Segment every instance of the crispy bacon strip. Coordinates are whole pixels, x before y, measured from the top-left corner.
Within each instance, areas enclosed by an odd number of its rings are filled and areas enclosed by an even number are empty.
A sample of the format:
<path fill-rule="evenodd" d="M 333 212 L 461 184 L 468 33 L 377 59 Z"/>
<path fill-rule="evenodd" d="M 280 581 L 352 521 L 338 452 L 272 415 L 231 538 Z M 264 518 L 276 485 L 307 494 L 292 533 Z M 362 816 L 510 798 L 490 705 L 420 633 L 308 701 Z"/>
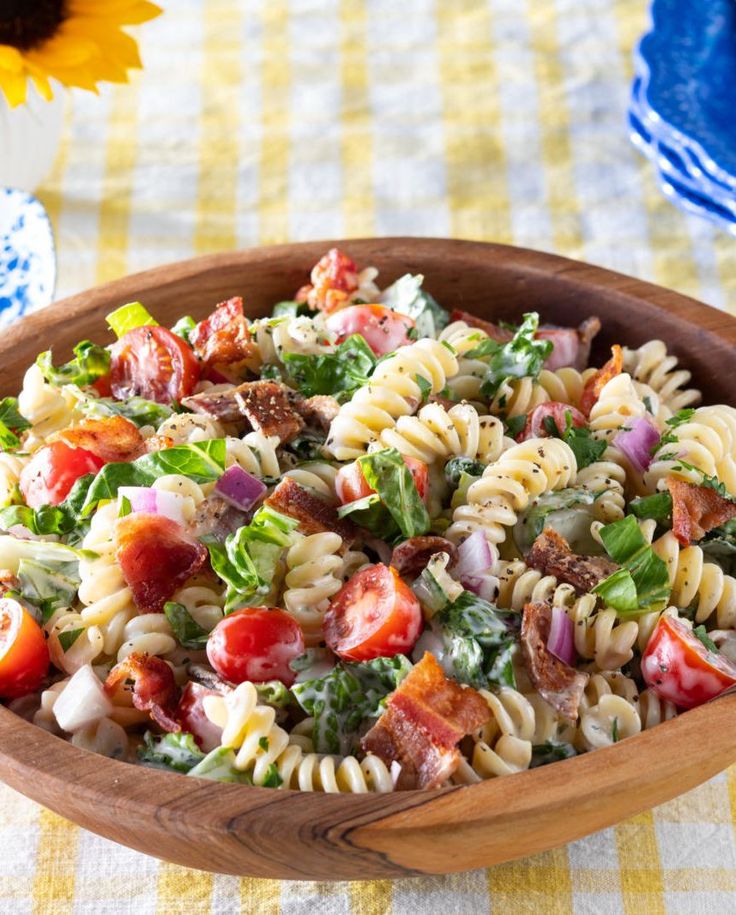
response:
<path fill-rule="evenodd" d="M 271 381 L 255 381 L 246 383 L 235 389 L 234 395 L 241 413 L 248 421 L 253 429 L 269 436 L 277 436 L 282 443 L 290 441 L 304 428 L 304 421 L 291 404 L 289 394 L 284 385 Z"/>
<path fill-rule="evenodd" d="M 189 337 L 191 346 L 206 368 L 219 364 L 229 365 L 243 361 L 253 356 L 257 349 L 251 338 L 243 311 L 243 302 L 241 297 L 233 297 L 217 306 L 210 316 L 196 325 Z"/>
<path fill-rule="evenodd" d="M 580 407 L 581 412 L 588 418 L 592 408 L 597 401 L 604 386 L 613 378 L 620 374 L 623 369 L 623 351 L 619 345 L 615 344 L 612 347 L 612 356 L 586 383 L 581 396 Z"/>
<path fill-rule="evenodd" d="M 491 322 L 482 319 L 471 313 L 458 309 L 454 309 L 450 315 L 450 322 L 463 321 L 471 327 L 479 329 L 483 331 L 492 339 L 498 342 L 507 342 L 512 339 L 513 334 L 509 331 Z"/>
<path fill-rule="evenodd" d="M 555 348 L 545 362 L 544 367 L 551 371 L 564 367 L 572 366 L 579 370 L 587 367 L 592 340 L 599 331 L 601 326 L 600 320 L 596 317 L 591 317 L 585 321 L 577 328 L 560 327 L 553 325 L 542 325 L 535 335 L 536 339 L 543 339 L 550 340 Z"/>
<path fill-rule="evenodd" d="M 358 287 L 358 269 L 354 262 L 345 254 L 336 248 L 332 248 L 323 256 L 313 268 L 310 275 L 311 283 L 300 288 L 294 298 L 299 302 L 307 302 L 312 310 L 322 310 L 329 313 L 339 308 Z"/>
<path fill-rule="evenodd" d="M 105 691 L 112 697 L 121 688 L 131 691 L 133 704 L 139 710 L 149 712 L 151 716 L 164 730 L 172 732 L 181 730 L 176 714 L 179 692 L 171 667 L 160 658 L 141 653 L 132 653 L 112 668 L 104 684 Z"/>
<path fill-rule="evenodd" d="M 338 518 L 335 508 L 310 490 L 300 485 L 290 478 L 285 478 L 263 502 L 276 511 L 298 520 L 300 531 L 306 535 L 322 532 L 335 532 L 343 538 L 343 549 L 347 548 L 356 539 L 357 531 L 352 522 Z"/>
<path fill-rule="evenodd" d="M 559 581 L 572 585 L 578 594 L 588 593 L 601 581 L 613 574 L 619 568 L 616 564 L 603 557 L 588 557 L 579 555 L 572 552 L 566 540 L 552 528 L 545 528 L 534 542 L 526 558 L 527 565 L 545 575 L 554 575 Z"/>
<path fill-rule="evenodd" d="M 181 526 L 174 521 L 160 515 L 138 512 L 118 519 L 115 532 L 116 554 L 124 579 L 132 591 L 134 603 L 140 612 L 162 612 L 164 604 L 170 599 L 174 592 L 202 567 L 208 556 L 207 548 L 185 532 Z"/>
<path fill-rule="evenodd" d="M 445 552 L 450 556 L 450 565 L 457 560 L 457 549 L 453 543 L 440 536 L 415 536 L 403 542 L 394 548 L 391 558 L 390 563 L 401 575 L 411 576 L 415 577 L 423 571 L 432 555 L 439 552 Z"/>
<path fill-rule="evenodd" d="M 724 497 L 711 487 L 699 486 L 670 476 L 666 481 L 672 500 L 672 530 L 681 546 L 686 547 L 693 541 L 700 540 L 707 532 L 736 517 L 736 502 Z"/>
<path fill-rule="evenodd" d="M 522 655 L 531 681 L 542 697 L 566 719 L 576 721 L 578 714 L 578 707 L 589 678 L 589 674 L 581 672 L 566 664 L 550 652 L 547 647 L 551 623 L 552 609 L 549 604 L 542 602 L 532 602 L 524 606 L 521 630 L 521 641 Z"/>
<path fill-rule="evenodd" d="M 124 462 L 131 461 L 145 453 L 145 442 L 135 424 L 120 415 L 110 417 L 85 419 L 75 426 L 59 433 L 58 437 L 71 447 L 82 448 L 91 452 L 105 462 Z"/>
<path fill-rule="evenodd" d="M 308 398 L 296 398 L 291 401 L 294 408 L 309 426 L 328 432 L 332 421 L 338 414 L 340 407 L 339 403 L 332 395 L 315 395 Z"/>
<path fill-rule="evenodd" d="M 460 760 L 457 744 L 466 735 L 476 730 L 490 719 L 490 710 L 482 696 L 472 688 L 464 688 L 446 677 L 435 657 L 427 652 L 387 700 L 386 709 L 372 729 L 366 734 L 361 743 L 363 750 L 379 757 L 387 764 L 397 761 L 401 767 L 396 789 L 435 788 L 445 783 L 455 770 Z"/>
<path fill-rule="evenodd" d="M 210 416 L 226 423 L 243 422 L 244 418 L 235 395 L 239 387 L 234 387 L 228 390 L 214 392 L 206 391 L 183 398 L 181 404 L 194 412 Z"/>

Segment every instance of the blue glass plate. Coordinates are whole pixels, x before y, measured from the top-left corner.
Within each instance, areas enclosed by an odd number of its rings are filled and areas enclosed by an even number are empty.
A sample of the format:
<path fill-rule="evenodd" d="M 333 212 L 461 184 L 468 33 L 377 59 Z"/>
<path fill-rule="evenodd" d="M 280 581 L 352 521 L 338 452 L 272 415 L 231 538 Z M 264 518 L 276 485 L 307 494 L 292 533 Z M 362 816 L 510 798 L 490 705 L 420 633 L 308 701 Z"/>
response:
<path fill-rule="evenodd" d="M 47 306 L 53 300 L 56 275 L 56 260 L 52 228 L 47 214 L 40 201 L 26 192 L 7 188 L 0 188 L 0 326 L 7 326 L 28 312 Z"/>
<path fill-rule="evenodd" d="M 682 147 L 692 151 L 707 172 L 729 187 L 736 188 L 736 119 L 734 115 L 734 99 L 736 90 L 736 3 L 732 0 L 654 0 L 652 7 L 652 28 L 639 44 L 637 67 L 643 79 L 643 87 L 653 123 L 647 124 L 656 135 L 657 120 L 665 122 L 673 139 Z"/>

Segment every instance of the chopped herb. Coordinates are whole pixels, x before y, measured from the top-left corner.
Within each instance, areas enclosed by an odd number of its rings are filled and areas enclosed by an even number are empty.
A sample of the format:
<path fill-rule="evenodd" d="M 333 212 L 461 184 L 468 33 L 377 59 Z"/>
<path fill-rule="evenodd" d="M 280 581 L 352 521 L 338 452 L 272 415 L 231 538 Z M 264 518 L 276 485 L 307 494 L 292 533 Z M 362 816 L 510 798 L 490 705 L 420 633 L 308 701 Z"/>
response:
<path fill-rule="evenodd" d="M 489 366 L 481 386 L 481 394 L 492 400 L 506 382 L 526 377 L 536 378 L 543 367 L 544 362 L 552 351 L 553 345 L 551 341 L 534 339 L 539 323 L 539 316 L 535 311 L 524 315 L 522 323 L 510 341 L 503 343 L 488 338 L 466 354 L 468 358 L 488 358 Z"/>
<path fill-rule="evenodd" d="M 82 634 L 85 631 L 84 628 L 78 628 L 76 629 L 63 631 L 59 634 L 58 639 L 60 645 L 63 651 L 67 652 Z"/>
<path fill-rule="evenodd" d="M 268 768 L 267 773 L 262 783 L 261 782 L 262 787 L 278 788 L 283 784 L 283 780 L 275 763 L 271 763 Z"/>
<path fill-rule="evenodd" d="M 715 653 L 718 653 L 718 648 L 717 646 L 708 635 L 704 625 L 699 625 L 693 629 L 693 633 L 708 650 Z"/>
<path fill-rule="evenodd" d="M 507 418 L 505 421 L 508 436 L 514 439 L 522 432 L 526 424 L 527 418 L 527 414 L 520 414 L 515 416 Z M 559 433 L 553 433 L 556 435 Z"/>
<path fill-rule="evenodd" d="M 615 743 L 619 741 L 618 718 L 614 717 L 612 722 L 611 729 L 611 734 L 612 742 Z"/>
<path fill-rule="evenodd" d="M 415 374 L 415 380 L 420 389 L 421 395 L 421 403 L 425 403 L 432 391 L 432 383 L 420 374 Z"/>
<path fill-rule="evenodd" d="M 258 743 L 259 747 L 263 752 L 267 752 L 269 749 L 269 739 L 266 735 L 259 738 Z"/>

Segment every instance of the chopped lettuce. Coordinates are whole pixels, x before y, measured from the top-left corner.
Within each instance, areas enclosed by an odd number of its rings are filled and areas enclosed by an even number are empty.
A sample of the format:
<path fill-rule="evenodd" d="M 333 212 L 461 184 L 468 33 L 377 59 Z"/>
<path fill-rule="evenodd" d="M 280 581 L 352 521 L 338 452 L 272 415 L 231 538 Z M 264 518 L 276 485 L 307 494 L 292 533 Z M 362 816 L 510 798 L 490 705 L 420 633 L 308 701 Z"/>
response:
<path fill-rule="evenodd" d="M 205 646 L 210 633 L 197 623 L 183 604 L 169 600 L 164 606 L 164 613 L 177 639 L 183 647 L 193 649 L 200 649 Z"/>
<path fill-rule="evenodd" d="M 256 690 L 258 698 L 258 704 L 264 705 L 268 705 L 276 709 L 283 709 L 293 704 L 293 698 L 291 693 L 287 687 L 279 680 L 272 680 L 253 684 Z"/>
<path fill-rule="evenodd" d="M 154 767 L 171 769 L 180 772 L 187 773 L 205 758 L 205 754 L 200 750 L 191 734 L 186 732 L 169 733 L 162 735 L 156 735 L 148 730 L 144 736 L 144 740 L 138 749 L 138 755 L 141 762 Z"/>
<path fill-rule="evenodd" d="M 532 757 L 530 768 L 536 768 L 554 762 L 570 758 L 576 756 L 577 752 L 571 744 L 554 740 L 549 740 L 542 744 L 532 746 Z"/>
<path fill-rule="evenodd" d="M 601 528 L 600 535 L 605 548 L 610 558 L 622 567 L 595 587 L 592 591 L 599 595 L 608 606 L 614 609 L 621 615 L 635 615 L 664 608 L 670 595 L 671 587 L 666 563 L 656 555 L 644 537 L 634 516 L 630 514 L 623 519 Z"/>
<path fill-rule="evenodd" d="M 388 542 L 392 542 L 424 534 L 430 529 L 431 521 L 425 504 L 418 492 L 412 475 L 396 448 L 389 448 L 362 456 L 357 461 L 366 481 L 373 491 L 372 495 L 340 507 L 337 514 L 341 517 L 349 517 L 355 522 Z"/>
<path fill-rule="evenodd" d="M 19 413 L 17 397 L 5 397 L 0 402 L 0 451 L 14 451 L 20 449 L 21 443 L 17 433 L 30 427 L 30 423 Z"/>
<path fill-rule="evenodd" d="M 652 519 L 661 524 L 669 524 L 672 512 L 672 499 L 670 493 L 666 491 L 649 496 L 638 498 L 633 500 L 629 503 L 628 510 L 636 517 L 642 519 Z"/>
<path fill-rule="evenodd" d="M 328 394 L 334 396 L 341 402 L 349 400 L 355 390 L 366 384 L 376 364 L 376 357 L 361 334 L 353 334 L 337 346 L 334 352 L 321 354 L 304 354 L 283 352 L 282 358 L 291 380 L 305 397 Z"/>
<path fill-rule="evenodd" d="M 357 749 L 366 721 L 381 715 L 385 698 L 394 691 L 411 669 L 411 662 L 401 654 L 388 658 L 378 658 L 367 662 L 339 664 L 323 677 L 298 683 L 291 687 L 291 691 L 300 707 L 314 719 L 312 738 L 315 752 L 349 755 Z"/>
<path fill-rule="evenodd" d="M 223 782 L 246 784 L 253 784 L 251 774 L 238 770 L 235 765 L 236 757 L 235 752 L 231 747 L 220 747 L 213 749 L 186 773 L 190 776 Z M 275 787 L 278 785 L 274 784 L 269 786 Z"/>
<path fill-rule="evenodd" d="M 80 582 L 78 557 L 68 561 L 52 562 L 47 561 L 43 562 L 30 558 L 23 558 L 19 561 L 17 575 L 20 583 L 19 592 L 22 598 L 37 607 L 44 623 L 59 609 L 70 607 L 76 595 Z"/>
<path fill-rule="evenodd" d="M 576 487 L 545 493 L 531 502 L 526 510 L 519 515 L 517 523 L 514 528 L 514 539 L 522 555 L 527 553 L 536 539 L 545 527 L 551 527 L 568 541 L 573 552 L 590 555 L 600 552 L 600 548 L 590 534 L 591 525 L 594 519 L 592 511 L 597 495 L 582 487 Z"/>
<path fill-rule="evenodd" d="M 584 469 L 601 458 L 607 446 L 606 440 L 598 440 L 594 438 L 590 429 L 586 426 L 578 427 L 573 425 L 571 411 L 565 411 L 565 430 L 561 433 L 553 417 L 549 416 L 545 417 L 544 424 L 546 431 L 553 437 L 560 438 L 568 444 L 575 455 L 578 470 Z"/>
<path fill-rule="evenodd" d="M 453 457 L 444 465 L 444 472 L 445 480 L 451 488 L 457 489 L 460 484 L 463 475 L 476 479 L 482 475 L 486 465 L 479 461 L 464 457 Z"/>
<path fill-rule="evenodd" d="M 493 399 L 506 382 L 526 377 L 536 378 L 541 370 L 553 347 L 552 341 L 534 339 L 539 323 L 539 315 L 535 312 L 525 314 L 521 324 L 510 341 L 503 343 L 486 338 L 478 346 L 466 354 L 468 358 L 481 358 L 488 359 L 488 368 L 481 386 L 481 394 L 489 399 Z M 500 404 L 502 409 L 506 404 Z"/>
<path fill-rule="evenodd" d="M 388 308 L 412 318 L 415 322 L 418 337 L 434 337 L 449 323 L 449 314 L 436 301 L 430 294 L 423 290 L 422 286 L 424 281 L 423 275 L 417 275 L 405 274 L 384 290 L 378 300 Z"/>
<path fill-rule="evenodd" d="M 171 329 L 173 333 L 180 337 L 188 344 L 190 343 L 190 335 L 196 326 L 197 323 L 192 316 L 187 315 L 179 319 Z"/>
<path fill-rule="evenodd" d="M 134 302 L 122 306 L 106 316 L 107 323 L 119 339 L 129 331 L 142 326 L 157 326 L 158 322 L 154 319 L 140 302 Z"/>
<path fill-rule="evenodd" d="M 434 614 L 443 609 L 456 600 L 465 592 L 462 586 L 452 578 L 447 569 L 450 557 L 447 553 L 440 552 L 432 555 L 425 568 L 413 584 L 412 588 L 421 605 L 425 619 L 430 619 Z"/>
<path fill-rule="evenodd" d="M 175 413 L 171 407 L 136 396 L 129 398 L 125 401 L 116 401 L 111 398 L 103 398 L 81 396 L 79 408 L 87 417 L 104 418 L 118 415 L 130 420 L 138 427 L 150 425 L 155 427 Z"/>
<path fill-rule="evenodd" d="M 271 318 L 288 317 L 294 317 L 314 314 L 306 302 L 286 301 L 282 301 L 273 306 Z"/>
<path fill-rule="evenodd" d="M 110 353 L 108 349 L 85 339 L 73 348 L 74 358 L 68 362 L 58 367 L 53 367 L 51 351 L 44 351 L 37 356 L 36 363 L 44 377 L 49 383 L 59 386 L 67 384 L 73 384 L 82 386 L 91 384 L 98 379 L 108 374 L 110 367 Z"/>
<path fill-rule="evenodd" d="M 518 615 L 500 611 L 492 604 L 468 591 L 462 591 L 459 597 L 434 614 L 429 623 L 429 627 L 417 643 L 415 658 L 425 650 L 430 650 L 441 664 L 447 676 L 475 688 L 505 685 L 515 687 L 515 681 L 512 659 L 516 641 L 516 624 Z"/>
<path fill-rule="evenodd" d="M 98 473 L 89 487 L 81 511 L 82 515 L 88 515 L 99 501 L 117 498 L 119 486 L 150 486 L 158 478 L 167 474 L 181 474 L 199 483 L 213 482 L 218 479 L 225 469 L 226 448 L 224 439 L 213 439 L 175 446 L 171 448 L 145 455 L 131 462 L 108 463 Z"/>
<path fill-rule="evenodd" d="M 227 585 L 225 608 L 226 614 L 245 606 L 252 606 L 268 593 L 272 587 L 276 566 L 285 548 L 291 543 L 292 533 L 298 525 L 298 521 L 274 511 L 266 505 L 258 510 L 250 524 L 227 536 L 224 544 L 211 542 L 207 544 L 213 570 Z"/>

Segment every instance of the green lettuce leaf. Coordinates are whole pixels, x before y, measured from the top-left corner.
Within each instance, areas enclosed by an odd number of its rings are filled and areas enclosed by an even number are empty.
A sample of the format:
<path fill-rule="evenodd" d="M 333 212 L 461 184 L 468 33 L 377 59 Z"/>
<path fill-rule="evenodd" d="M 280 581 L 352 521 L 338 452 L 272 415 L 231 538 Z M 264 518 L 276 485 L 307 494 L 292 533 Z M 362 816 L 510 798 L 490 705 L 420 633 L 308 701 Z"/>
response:
<path fill-rule="evenodd" d="M 105 317 L 110 327 L 119 339 L 132 329 L 143 326 L 157 326 L 158 322 L 154 319 L 140 302 L 133 302 L 118 308 Z"/>
<path fill-rule="evenodd" d="M 199 762 L 187 772 L 188 776 L 229 783 L 254 784 L 250 774 L 239 770 L 235 767 L 236 753 L 231 747 L 217 747 L 211 751 Z M 277 784 L 273 783 L 263 786 L 270 787 L 277 787 Z"/>
<path fill-rule="evenodd" d="M 657 556 L 645 539 L 634 516 L 630 514 L 623 519 L 601 528 L 600 535 L 607 553 L 621 568 L 596 586 L 592 591 L 601 597 L 607 605 L 622 615 L 635 615 L 664 608 L 671 592 L 668 570 L 664 561 Z"/>
<path fill-rule="evenodd" d="M 672 512 L 672 499 L 669 492 L 661 492 L 653 495 L 639 498 L 632 500 L 629 504 L 629 511 L 638 518 L 643 519 L 651 519 L 655 520 L 661 524 L 669 524 Z"/>
<path fill-rule="evenodd" d="M 141 762 L 154 767 L 170 769 L 180 772 L 187 773 L 205 758 L 205 754 L 200 750 L 191 734 L 186 732 L 169 733 L 162 735 L 158 735 L 146 730 L 143 743 L 138 747 L 138 756 Z"/>
<path fill-rule="evenodd" d="M 173 333 L 180 337 L 188 344 L 190 343 L 190 335 L 196 326 L 197 323 L 192 316 L 187 315 L 179 319 L 171 329 Z"/>
<path fill-rule="evenodd" d="M 175 446 L 171 448 L 145 455 L 129 463 L 108 463 L 98 473 L 89 487 L 81 511 L 83 515 L 89 514 L 100 500 L 116 499 L 119 486 L 150 486 L 159 477 L 169 474 L 183 474 L 198 483 L 212 482 L 218 479 L 225 469 L 226 448 L 224 439 L 213 439 Z"/>
<path fill-rule="evenodd" d="M 292 382 L 305 397 L 323 394 L 333 395 L 341 402 L 349 400 L 355 390 L 363 386 L 368 380 L 376 364 L 376 357 L 361 334 L 353 334 L 338 346 L 334 352 L 323 354 L 301 354 L 284 352 L 282 357 Z"/>
<path fill-rule="evenodd" d="M 593 437 L 591 430 L 587 427 L 577 427 L 572 424 L 572 412 L 568 411 L 565 414 L 565 429 L 561 434 L 552 416 L 545 417 L 544 424 L 546 431 L 553 437 L 560 438 L 568 444 L 575 455 L 577 467 L 581 470 L 600 459 L 607 447 L 607 443 L 603 440 L 598 440 Z"/>
<path fill-rule="evenodd" d="M 291 687 L 291 691 L 300 707 L 315 720 L 312 737 L 315 752 L 348 755 L 356 751 L 367 720 L 377 718 L 382 712 L 385 698 L 394 691 L 411 669 L 411 662 L 401 654 L 390 658 L 378 658 L 367 662 L 339 664 L 323 677 L 297 683 Z"/>
<path fill-rule="evenodd" d="M 176 602 L 170 601 L 164 604 L 164 613 L 176 637 L 183 647 L 193 649 L 200 649 L 204 647 L 209 636 L 209 632 L 197 623 L 183 604 Z"/>
<path fill-rule="evenodd" d="M 448 460 L 444 467 L 444 476 L 449 486 L 453 489 L 457 489 L 460 484 L 463 475 L 476 479 L 482 475 L 486 465 L 479 461 L 464 457 L 455 457 Z"/>
<path fill-rule="evenodd" d="M 116 401 L 111 398 L 102 398 L 84 397 L 80 402 L 79 408 L 86 416 L 104 418 L 118 415 L 130 420 L 139 427 L 150 425 L 156 427 L 166 419 L 173 415 L 174 411 L 169 406 L 150 401 L 140 397 L 131 397 L 124 401 Z"/>
<path fill-rule="evenodd" d="M 423 275 L 405 274 L 384 290 L 379 299 L 380 303 L 394 311 L 411 317 L 415 322 L 418 337 L 433 337 L 449 323 L 449 314 L 433 297 L 422 288 L 424 280 Z"/>
<path fill-rule="evenodd" d="M 14 451 L 20 449 L 21 443 L 16 433 L 21 432 L 30 427 L 30 423 L 19 413 L 17 397 L 5 397 L 0 402 L 0 451 Z"/>
<path fill-rule="evenodd" d="M 74 358 L 68 362 L 58 367 L 54 367 L 52 361 L 52 354 L 51 350 L 40 353 L 35 361 L 47 382 L 58 386 L 69 384 L 81 386 L 88 385 L 109 373 L 110 365 L 110 353 L 108 349 L 85 339 L 73 348 Z"/>
<path fill-rule="evenodd" d="M 527 509 L 520 514 L 514 529 L 514 539 L 523 556 L 527 553 L 536 539 L 545 527 L 551 527 L 566 539 L 574 552 L 589 555 L 600 552 L 598 545 L 591 537 L 590 530 L 594 518 L 593 507 L 598 494 L 591 492 L 583 487 L 573 487 L 549 492 L 532 500 Z"/>
<path fill-rule="evenodd" d="M 554 762 L 570 758 L 576 756 L 577 752 L 571 744 L 554 740 L 549 740 L 543 744 L 532 746 L 532 760 L 530 766 L 533 769 Z"/>
<path fill-rule="evenodd" d="M 493 399 L 505 382 L 526 377 L 536 378 L 553 348 L 552 342 L 548 340 L 538 340 L 534 338 L 539 324 L 539 315 L 533 312 L 525 314 L 521 324 L 510 341 L 503 343 L 488 338 L 482 341 L 477 347 L 466 354 L 468 358 L 488 358 L 488 369 L 481 385 L 481 394 L 489 399 Z"/>
<path fill-rule="evenodd" d="M 55 562 L 43 562 L 30 558 L 23 558 L 19 561 L 17 575 L 20 583 L 19 592 L 24 599 L 38 608 L 41 614 L 43 622 L 47 622 L 58 609 L 70 607 L 74 601 L 80 582 L 78 557 L 69 561 Z"/>

